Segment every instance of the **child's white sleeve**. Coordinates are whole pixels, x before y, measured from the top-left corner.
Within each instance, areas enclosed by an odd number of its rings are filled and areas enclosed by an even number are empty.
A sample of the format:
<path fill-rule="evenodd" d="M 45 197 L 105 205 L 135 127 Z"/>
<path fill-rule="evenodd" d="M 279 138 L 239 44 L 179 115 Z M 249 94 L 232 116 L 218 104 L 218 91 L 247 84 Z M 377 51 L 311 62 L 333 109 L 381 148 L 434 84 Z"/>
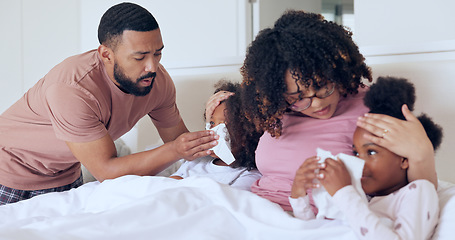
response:
<path fill-rule="evenodd" d="M 309 202 L 309 198 L 307 194 L 305 197 L 293 198 L 289 197 L 289 201 L 293 210 L 293 213 L 295 217 L 303 220 L 308 220 L 315 219 L 315 215 Z"/>
<path fill-rule="evenodd" d="M 259 179 L 260 179 L 262 175 L 257 170 L 253 170 L 249 171 L 246 170 L 242 172 L 240 176 L 236 179 L 230 185 L 235 188 L 244 190 L 251 191 L 251 186 Z"/>
<path fill-rule="evenodd" d="M 438 213 L 439 211 L 437 194 L 432 184 L 425 180 L 419 180 L 409 184 L 396 192 L 386 196 L 377 197 L 372 199 L 370 204 L 366 204 L 351 185 L 345 187 L 337 191 L 333 197 L 334 202 L 344 213 L 349 224 L 359 239 L 377 239 L 379 235 L 381 239 L 430 239 L 438 220 Z"/>
<path fill-rule="evenodd" d="M 193 164 L 191 164 L 191 161 L 184 161 L 181 165 L 177 170 L 177 171 L 171 174 L 170 176 L 178 176 L 183 178 L 187 178 L 189 175 L 189 169 L 191 169 Z"/>
<path fill-rule="evenodd" d="M 184 178 L 186 178 L 192 175 L 197 175 L 201 173 L 199 172 L 203 172 L 203 169 L 206 164 L 210 163 L 210 161 L 214 158 L 210 156 L 204 156 L 206 157 L 202 157 L 189 161 L 185 160 L 180 166 L 177 170 L 177 171 L 171 174 L 171 176 L 178 176 Z"/>

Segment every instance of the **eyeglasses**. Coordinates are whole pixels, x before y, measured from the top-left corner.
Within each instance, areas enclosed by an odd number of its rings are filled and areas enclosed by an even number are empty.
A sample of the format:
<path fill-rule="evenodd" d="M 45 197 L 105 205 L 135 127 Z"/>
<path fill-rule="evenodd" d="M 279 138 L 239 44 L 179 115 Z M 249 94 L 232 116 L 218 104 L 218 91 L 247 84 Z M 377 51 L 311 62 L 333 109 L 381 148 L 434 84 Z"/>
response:
<path fill-rule="evenodd" d="M 305 97 L 304 98 L 302 90 L 292 94 L 285 93 L 285 98 L 290 107 L 291 110 L 296 111 L 302 111 L 307 109 L 311 106 L 313 98 L 316 97 L 320 99 L 323 99 L 328 97 L 334 93 L 336 84 L 332 83 L 329 83 L 324 87 L 319 90 L 314 96 L 310 97 Z M 290 95 L 296 95 L 298 92 L 298 99 L 296 99 Z"/>

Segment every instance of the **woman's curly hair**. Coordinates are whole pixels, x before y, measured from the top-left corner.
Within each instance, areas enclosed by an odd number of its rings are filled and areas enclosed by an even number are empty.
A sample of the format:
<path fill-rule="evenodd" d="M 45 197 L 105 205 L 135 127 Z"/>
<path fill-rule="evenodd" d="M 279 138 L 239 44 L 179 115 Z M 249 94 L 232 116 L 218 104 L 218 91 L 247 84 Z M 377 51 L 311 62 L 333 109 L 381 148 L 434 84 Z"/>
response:
<path fill-rule="evenodd" d="M 259 140 L 262 135 L 263 131 L 256 131 L 254 124 L 246 119 L 242 111 L 242 104 L 240 100 L 240 83 L 235 83 L 224 80 L 220 80 L 215 86 L 215 93 L 222 91 L 227 91 L 235 93 L 223 102 L 226 104 L 225 119 L 225 123 L 228 130 L 231 150 L 236 160 L 232 166 L 233 167 L 245 167 L 249 170 L 256 169 L 255 157 L 255 153 Z"/>
<path fill-rule="evenodd" d="M 404 78 L 386 77 L 379 77 L 366 94 L 364 98 L 364 104 L 370 109 L 369 113 L 385 114 L 402 120 L 406 120 L 401 110 L 402 104 L 407 104 L 409 110 L 413 111 L 416 98 L 415 93 L 415 86 Z M 443 131 L 441 127 L 433 122 L 432 119 L 425 114 L 422 114 L 417 117 L 423 126 L 435 150 L 440 146 L 443 136 Z"/>
<path fill-rule="evenodd" d="M 248 48 L 246 56 L 241 72 L 243 78 L 242 89 L 242 99 L 245 114 L 251 122 L 255 123 L 258 130 L 268 131 L 272 136 L 277 137 L 281 135 L 282 127 L 281 119 L 288 107 L 284 95 L 287 89 L 285 79 L 285 71 L 290 71 L 293 77 L 301 84 L 306 87 L 312 86 L 317 90 L 330 82 L 336 83 L 338 89 L 343 96 L 357 93 L 359 86 L 363 87 L 362 78 L 372 81 L 371 72 L 357 46 L 352 39 L 352 33 L 335 23 L 324 20 L 322 16 L 318 14 L 292 10 L 287 12 L 276 21 L 274 27 L 262 30 Z"/>

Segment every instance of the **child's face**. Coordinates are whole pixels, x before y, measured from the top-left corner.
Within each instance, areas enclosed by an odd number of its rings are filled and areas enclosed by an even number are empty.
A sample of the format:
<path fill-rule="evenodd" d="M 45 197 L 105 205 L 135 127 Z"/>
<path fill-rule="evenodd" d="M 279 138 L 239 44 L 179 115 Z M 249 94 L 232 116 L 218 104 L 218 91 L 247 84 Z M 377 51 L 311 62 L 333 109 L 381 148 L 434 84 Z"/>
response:
<path fill-rule="evenodd" d="M 366 161 L 365 163 L 361 180 L 362 187 L 366 194 L 381 196 L 387 195 L 399 189 L 407 184 L 407 173 L 408 163 L 407 159 L 401 157 L 388 150 L 373 143 L 363 136 L 367 134 L 370 135 L 372 134 L 362 128 L 357 127 L 354 133 L 353 142 L 353 149 L 354 155 Z"/>
<path fill-rule="evenodd" d="M 313 87 L 306 88 L 295 81 L 290 71 L 286 71 L 285 78 L 286 84 L 287 86 L 286 97 L 288 104 L 295 103 L 290 106 L 291 110 L 299 112 L 307 116 L 319 119 L 328 119 L 332 117 L 335 111 L 340 98 L 339 91 L 333 83 L 329 84 L 325 87 L 322 88 L 317 91 Z M 297 107 L 295 106 L 299 105 L 307 105 L 302 103 L 305 101 L 308 101 L 309 99 L 302 100 L 307 97 L 311 99 L 311 105 L 305 109 L 301 109 L 305 106 Z"/>
<path fill-rule="evenodd" d="M 211 117 L 210 122 L 210 128 L 216 127 L 217 125 L 221 123 L 225 123 L 225 116 L 226 104 L 223 102 L 216 107 Z"/>

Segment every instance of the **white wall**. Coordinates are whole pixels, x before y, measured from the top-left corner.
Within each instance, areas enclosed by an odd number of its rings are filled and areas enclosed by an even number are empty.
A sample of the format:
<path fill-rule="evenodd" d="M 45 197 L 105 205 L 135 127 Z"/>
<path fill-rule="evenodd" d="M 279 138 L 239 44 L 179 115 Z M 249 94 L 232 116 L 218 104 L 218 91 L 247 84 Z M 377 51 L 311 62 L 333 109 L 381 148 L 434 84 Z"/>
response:
<path fill-rule="evenodd" d="M 403 45 L 434 42 L 451 39 L 455 39 L 455 14 L 452 13 L 455 8 L 455 1 L 449 0 L 401 0 L 397 1 L 391 0 L 376 1 L 366 0 L 354 0 L 354 6 L 356 31 L 359 33 L 356 37 L 359 45 L 364 46 L 387 45 Z"/>
<path fill-rule="evenodd" d="M 452 158 L 455 154 L 455 128 L 452 122 L 455 117 L 455 27 L 455 16 L 451 12 L 455 7 L 455 2 L 450 0 L 425 1 L 421 0 L 405 0 L 397 1 L 391 0 L 373 1 L 355 0 L 355 21 L 356 27 L 355 38 L 360 48 L 372 70 L 375 78 L 387 75 L 407 78 L 415 84 L 417 95 L 415 114 L 425 112 L 444 128 L 444 137 L 442 145 L 436 155 L 436 161 L 437 171 L 440 178 L 447 181 L 455 182 L 455 162 Z"/>
<path fill-rule="evenodd" d="M 0 83 L 0 94 L 1 98 L 0 105 L 0 111 L 1 113 L 23 94 L 23 68 L 22 59 L 23 53 L 21 37 L 22 37 L 22 28 L 21 1 L 6 1 L 1 3 L 0 8 L 0 29 L 2 29 L 2 38 L 0 38 L 0 53 L 3 57 L 0 57 L 0 74 L 1 78 Z"/>
<path fill-rule="evenodd" d="M 252 26 L 252 38 L 257 35 L 258 32 L 263 29 L 269 27 L 273 27 L 275 21 L 287 10 L 292 9 L 303 10 L 308 12 L 312 12 L 321 13 L 322 7 L 322 0 L 282 0 L 278 1 L 274 0 L 253 0 L 252 3 L 252 15 L 253 19 Z"/>
<path fill-rule="evenodd" d="M 1 90 L 0 112 L 2 112 L 13 103 L 29 88 L 49 71 L 53 66 L 69 56 L 79 52 L 79 6 L 77 0 L 69 0 L 65 1 L 53 0 L 44 0 L 40 1 L 28 0 L 13 1 L 11 0 L 0 0 L 0 26 L 2 30 L 2 38 L 0 38 L 0 75 L 2 78 L 0 81 Z"/>
<path fill-rule="evenodd" d="M 248 39 L 247 28 L 250 20 L 246 14 L 250 11 L 248 1 L 244 0 L 175 0 L 171 1 L 159 0 L 133 0 L 132 2 L 139 4 L 150 11 L 159 23 L 165 48 L 161 62 L 169 69 L 221 65 L 237 63 L 242 61 Z M 83 51 L 98 47 L 97 32 L 98 24 L 102 15 L 110 6 L 124 1 L 118 0 L 100 0 L 96 1 L 88 0 L 79 0 L 81 5 L 81 27 L 81 47 Z"/>

